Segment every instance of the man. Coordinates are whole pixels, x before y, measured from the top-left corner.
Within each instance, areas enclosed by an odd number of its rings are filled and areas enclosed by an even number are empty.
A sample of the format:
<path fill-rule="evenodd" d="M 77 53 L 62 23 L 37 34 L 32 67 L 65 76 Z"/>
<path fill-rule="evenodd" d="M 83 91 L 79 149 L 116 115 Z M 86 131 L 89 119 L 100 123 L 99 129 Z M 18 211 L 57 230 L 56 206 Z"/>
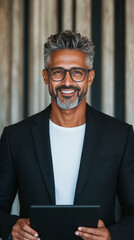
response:
<path fill-rule="evenodd" d="M 0 234 L 3 239 L 7 239 L 11 232 L 14 240 L 21 239 L 29 239 L 33 240 L 39 238 L 38 233 L 30 227 L 29 212 L 30 205 L 42 205 L 46 204 L 51 205 L 56 204 L 101 205 L 101 216 L 96 229 L 80 226 L 74 234 L 78 235 L 85 240 L 91 239 L 96 240 L 130 240 L 134 239 L 134 136 L 132 126 L 97 111 L 86 104 L 86 97 L 87 89 L 91 86 L 95 74 L 93 68 L 94 47 L 91 41 L 77 33 L 68 30 L 61 33 L 50 36 L 44 46 L 44 52 L 45 68 L 42 72 L 44 81 L 48 86 L 51 97 L 51 105 L 41 112 L 17 124 L 5 128 L 1 139 L 0 148 Z M 10 210 L 17 191 L 18 190 L 20 205 L 20 216 L 10 216 Z M 120 222 L 115 223 L 115 204 L 116 194 L 118 195 L 123 211 L 123 216 Z"/>

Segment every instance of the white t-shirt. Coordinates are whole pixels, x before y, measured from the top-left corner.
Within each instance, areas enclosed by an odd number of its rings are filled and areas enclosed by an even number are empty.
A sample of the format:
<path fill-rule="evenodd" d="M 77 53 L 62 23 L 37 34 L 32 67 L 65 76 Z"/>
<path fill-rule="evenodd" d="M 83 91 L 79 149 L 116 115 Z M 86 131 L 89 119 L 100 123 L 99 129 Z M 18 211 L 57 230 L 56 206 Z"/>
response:
<path fill-rule="evenodd" d="M 86 124 L 81 125 L 81 126 L 70 128 L 60 127 L 62 126 L 57 125 L 50 120 L 50 125 L 49 123 L 50 129 L 50 138 L 52 157 L 54 176 L 55 184 L 56 204 L 59 205 L 72 205 L 74 202 L 74 198 L 76 186 L 79 170 L 80 163 L 83 146 L 83 144 L 85 133 L 85 128 Z"/>

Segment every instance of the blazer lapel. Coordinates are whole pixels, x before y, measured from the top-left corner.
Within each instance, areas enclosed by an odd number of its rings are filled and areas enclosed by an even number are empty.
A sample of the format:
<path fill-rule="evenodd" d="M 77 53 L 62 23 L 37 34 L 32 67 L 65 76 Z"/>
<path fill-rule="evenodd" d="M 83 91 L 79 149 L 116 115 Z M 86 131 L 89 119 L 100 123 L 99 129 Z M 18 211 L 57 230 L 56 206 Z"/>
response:
<path fill-rule="evenodd" d="M 82 196 L 81 194 L 83 188 L 86 183 L 86 178 L 87 180 L 88 176 L 92 170 L 92 163 L 94 159 L 94 155 L 96 151 L 96 143 L 98 127 L 98 119 L 96 119 L 95 113 L 94 115 L 95 110 L 91 108 L 91 107 L 87 105 L 87 110 L 86 117 L 87 115 L 85 136 L 84 140 L 82 153 L 80 166 L 77 183 L 76 188 L 75 196 L 74 200 L 74 204 L 78 204 L 76 203 L 80 201 L 78 200 L 83 197 Z"/>
<path fill-rule="evenodd" d="M 46 110 L 42 111 L 36 118 L 36 124 L 33 128 L 32 130 L 37 156 L 38 161 L 40 168 L 41 173 L 47 188 L 52 204 L 55 204 L 55 195 L 54 178 L 52 162 L 51 149 L 50 145 L 49 130 L 49 116 L 51 107 L 49 106 Z"/>

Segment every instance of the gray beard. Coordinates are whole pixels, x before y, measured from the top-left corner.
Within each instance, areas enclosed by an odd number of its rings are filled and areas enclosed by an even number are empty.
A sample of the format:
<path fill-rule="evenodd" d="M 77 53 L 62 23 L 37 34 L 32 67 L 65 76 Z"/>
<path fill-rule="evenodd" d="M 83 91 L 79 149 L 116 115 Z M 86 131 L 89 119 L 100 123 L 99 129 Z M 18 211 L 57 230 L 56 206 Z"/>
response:
<path fill-rule="evenodd" d="M 64 102 L 60 101 L 59 97 L 57 97 L 56 102 L 59 107 L 63 109 L 70 109 L 75 108 L 79 103 L 79 99 L 77 95 L 77 98 L 75 99 L 76 100 L 71 103 L 70 102 L 69 98 L 68 100 L 67 98 Z"/>

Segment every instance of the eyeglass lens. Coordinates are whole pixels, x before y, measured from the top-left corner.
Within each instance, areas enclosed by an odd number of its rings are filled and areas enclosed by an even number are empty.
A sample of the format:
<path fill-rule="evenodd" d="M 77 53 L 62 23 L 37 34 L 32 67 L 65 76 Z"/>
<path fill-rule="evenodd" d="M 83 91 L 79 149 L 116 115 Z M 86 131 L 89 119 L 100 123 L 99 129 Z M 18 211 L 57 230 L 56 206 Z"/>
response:
<path fill-rule="evenodd" d="M 66 70 L 67 69 L 62 69 L 56 68 L 58 69 L 51 69 L 50 72 L 52 79 L 56 81 L 64 79 L 65 76 L 67 71 L 69 71 L 70 74 L 72 79 L 75 81 L 75 80 L 78 81 L 82 81 L 85 77 L 86 72 L 85 71 L 81 69 L 76 69 L 78 68 L 74 69 Z"/>

